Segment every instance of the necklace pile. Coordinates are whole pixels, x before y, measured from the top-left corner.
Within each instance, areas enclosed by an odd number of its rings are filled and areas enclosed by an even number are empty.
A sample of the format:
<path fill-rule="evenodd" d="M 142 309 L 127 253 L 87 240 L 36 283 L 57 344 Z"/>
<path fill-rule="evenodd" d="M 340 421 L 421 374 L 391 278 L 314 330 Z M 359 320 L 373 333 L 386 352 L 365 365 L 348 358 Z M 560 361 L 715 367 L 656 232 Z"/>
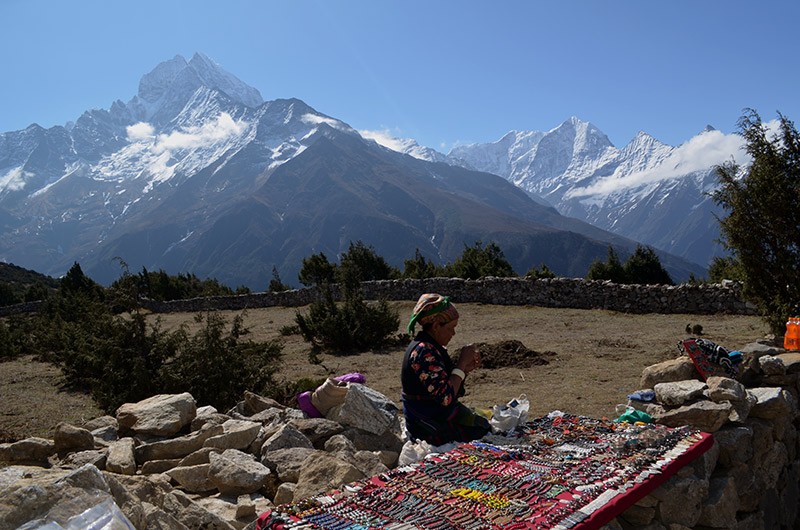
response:
<path fill-rule="evenodd" d="M 377 528 L 396 530 L 427 529 L 431 530 L 568 529 L 579 527 L 596 512 L 640 485 L 664 473 L 665 469 L 709 436 L 689 427 L 671 428 L 660 425 L 619 423 L 560 413 L 531 420 L 519 429 L 516 437 L 462 443 L 449 452 L 431 455 L 420 462 L 397 468 L 375 477 L 347 485 L 340 490 L 295 503 L 278 506 L 270 514 L 268 529 L 286 529 L 367 530 Z"/>

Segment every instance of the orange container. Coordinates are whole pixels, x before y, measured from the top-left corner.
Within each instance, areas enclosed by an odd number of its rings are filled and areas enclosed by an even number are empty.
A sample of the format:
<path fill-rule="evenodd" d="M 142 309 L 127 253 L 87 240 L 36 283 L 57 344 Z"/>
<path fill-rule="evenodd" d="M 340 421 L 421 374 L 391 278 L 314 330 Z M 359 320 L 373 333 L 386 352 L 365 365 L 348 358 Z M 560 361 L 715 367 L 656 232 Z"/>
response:
<path fill-rule="evenodd" d="M 786 331 L 784 337 L 784 349 L 789 350 L 800 350 L 800 317 L 789 318 L 786 324 Z"/>

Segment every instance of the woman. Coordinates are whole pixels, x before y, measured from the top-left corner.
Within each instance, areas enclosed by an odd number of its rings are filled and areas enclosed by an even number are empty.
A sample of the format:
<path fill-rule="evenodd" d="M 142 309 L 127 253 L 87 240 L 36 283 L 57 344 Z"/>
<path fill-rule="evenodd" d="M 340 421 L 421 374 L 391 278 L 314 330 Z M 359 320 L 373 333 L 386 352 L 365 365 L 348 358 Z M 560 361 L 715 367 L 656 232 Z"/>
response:
<path fill-rule="evenodd" d="M 414 338 L 405 353 L 401 370 L 402 398 L 407 430 L 413 439 L 422 439 L 433 445 L 440 445 L 450 442 L 465 442 L 480 438 L 492 430 L 489 422 L 459 402 L 458 398 L 465 394 L 464 381 L 469 373 L 480 365 L 480 354 L 474 345 L 463 346 L 456 364 L 450 359 L 446 347 L 455 334 L 459 314 L 449 298 L 431 292 L 420 297 L 413 311 L 408 327 L 409 334 L 413 334 L 415 325 L 420 324 L 423 328 Z"/>

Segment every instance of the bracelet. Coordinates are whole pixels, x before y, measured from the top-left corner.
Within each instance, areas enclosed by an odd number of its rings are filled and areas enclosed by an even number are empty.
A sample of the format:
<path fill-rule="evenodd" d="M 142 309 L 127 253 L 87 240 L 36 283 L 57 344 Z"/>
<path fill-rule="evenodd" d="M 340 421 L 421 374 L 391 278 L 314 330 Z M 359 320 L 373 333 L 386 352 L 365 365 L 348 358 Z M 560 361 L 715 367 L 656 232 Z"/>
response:
<path fill-rule="evenodd" d="M 466 377 L 466 373 L 462 370 L 458 368 L 455 368 L 451 370 L 451 374 L 459 377 L 464 381 Z"/>

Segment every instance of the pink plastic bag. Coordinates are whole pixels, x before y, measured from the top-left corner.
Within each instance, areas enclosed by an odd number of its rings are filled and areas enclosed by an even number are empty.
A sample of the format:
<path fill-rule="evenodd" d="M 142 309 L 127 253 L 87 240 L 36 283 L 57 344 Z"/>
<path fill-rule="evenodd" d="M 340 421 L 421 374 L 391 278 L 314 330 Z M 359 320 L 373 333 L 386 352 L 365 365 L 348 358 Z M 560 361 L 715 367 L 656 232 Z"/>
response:
<path fill-rule="evenodd" d="M 365 376 L 357 372 L 353 372 L 339 376 L 335 378 L 336 380 L 349 383 L 353 383 L 364 384 L 365 382 Z"/>
<path fill-rule="evenodd" d="M 297 399 L 299 407 L 308 417 L 315 418 L 319 418 L 323 416 L 319 411 L 312 403 L 311 397 L 312 393 L 311 391 L 306 391 L 297 395 Z"/>

